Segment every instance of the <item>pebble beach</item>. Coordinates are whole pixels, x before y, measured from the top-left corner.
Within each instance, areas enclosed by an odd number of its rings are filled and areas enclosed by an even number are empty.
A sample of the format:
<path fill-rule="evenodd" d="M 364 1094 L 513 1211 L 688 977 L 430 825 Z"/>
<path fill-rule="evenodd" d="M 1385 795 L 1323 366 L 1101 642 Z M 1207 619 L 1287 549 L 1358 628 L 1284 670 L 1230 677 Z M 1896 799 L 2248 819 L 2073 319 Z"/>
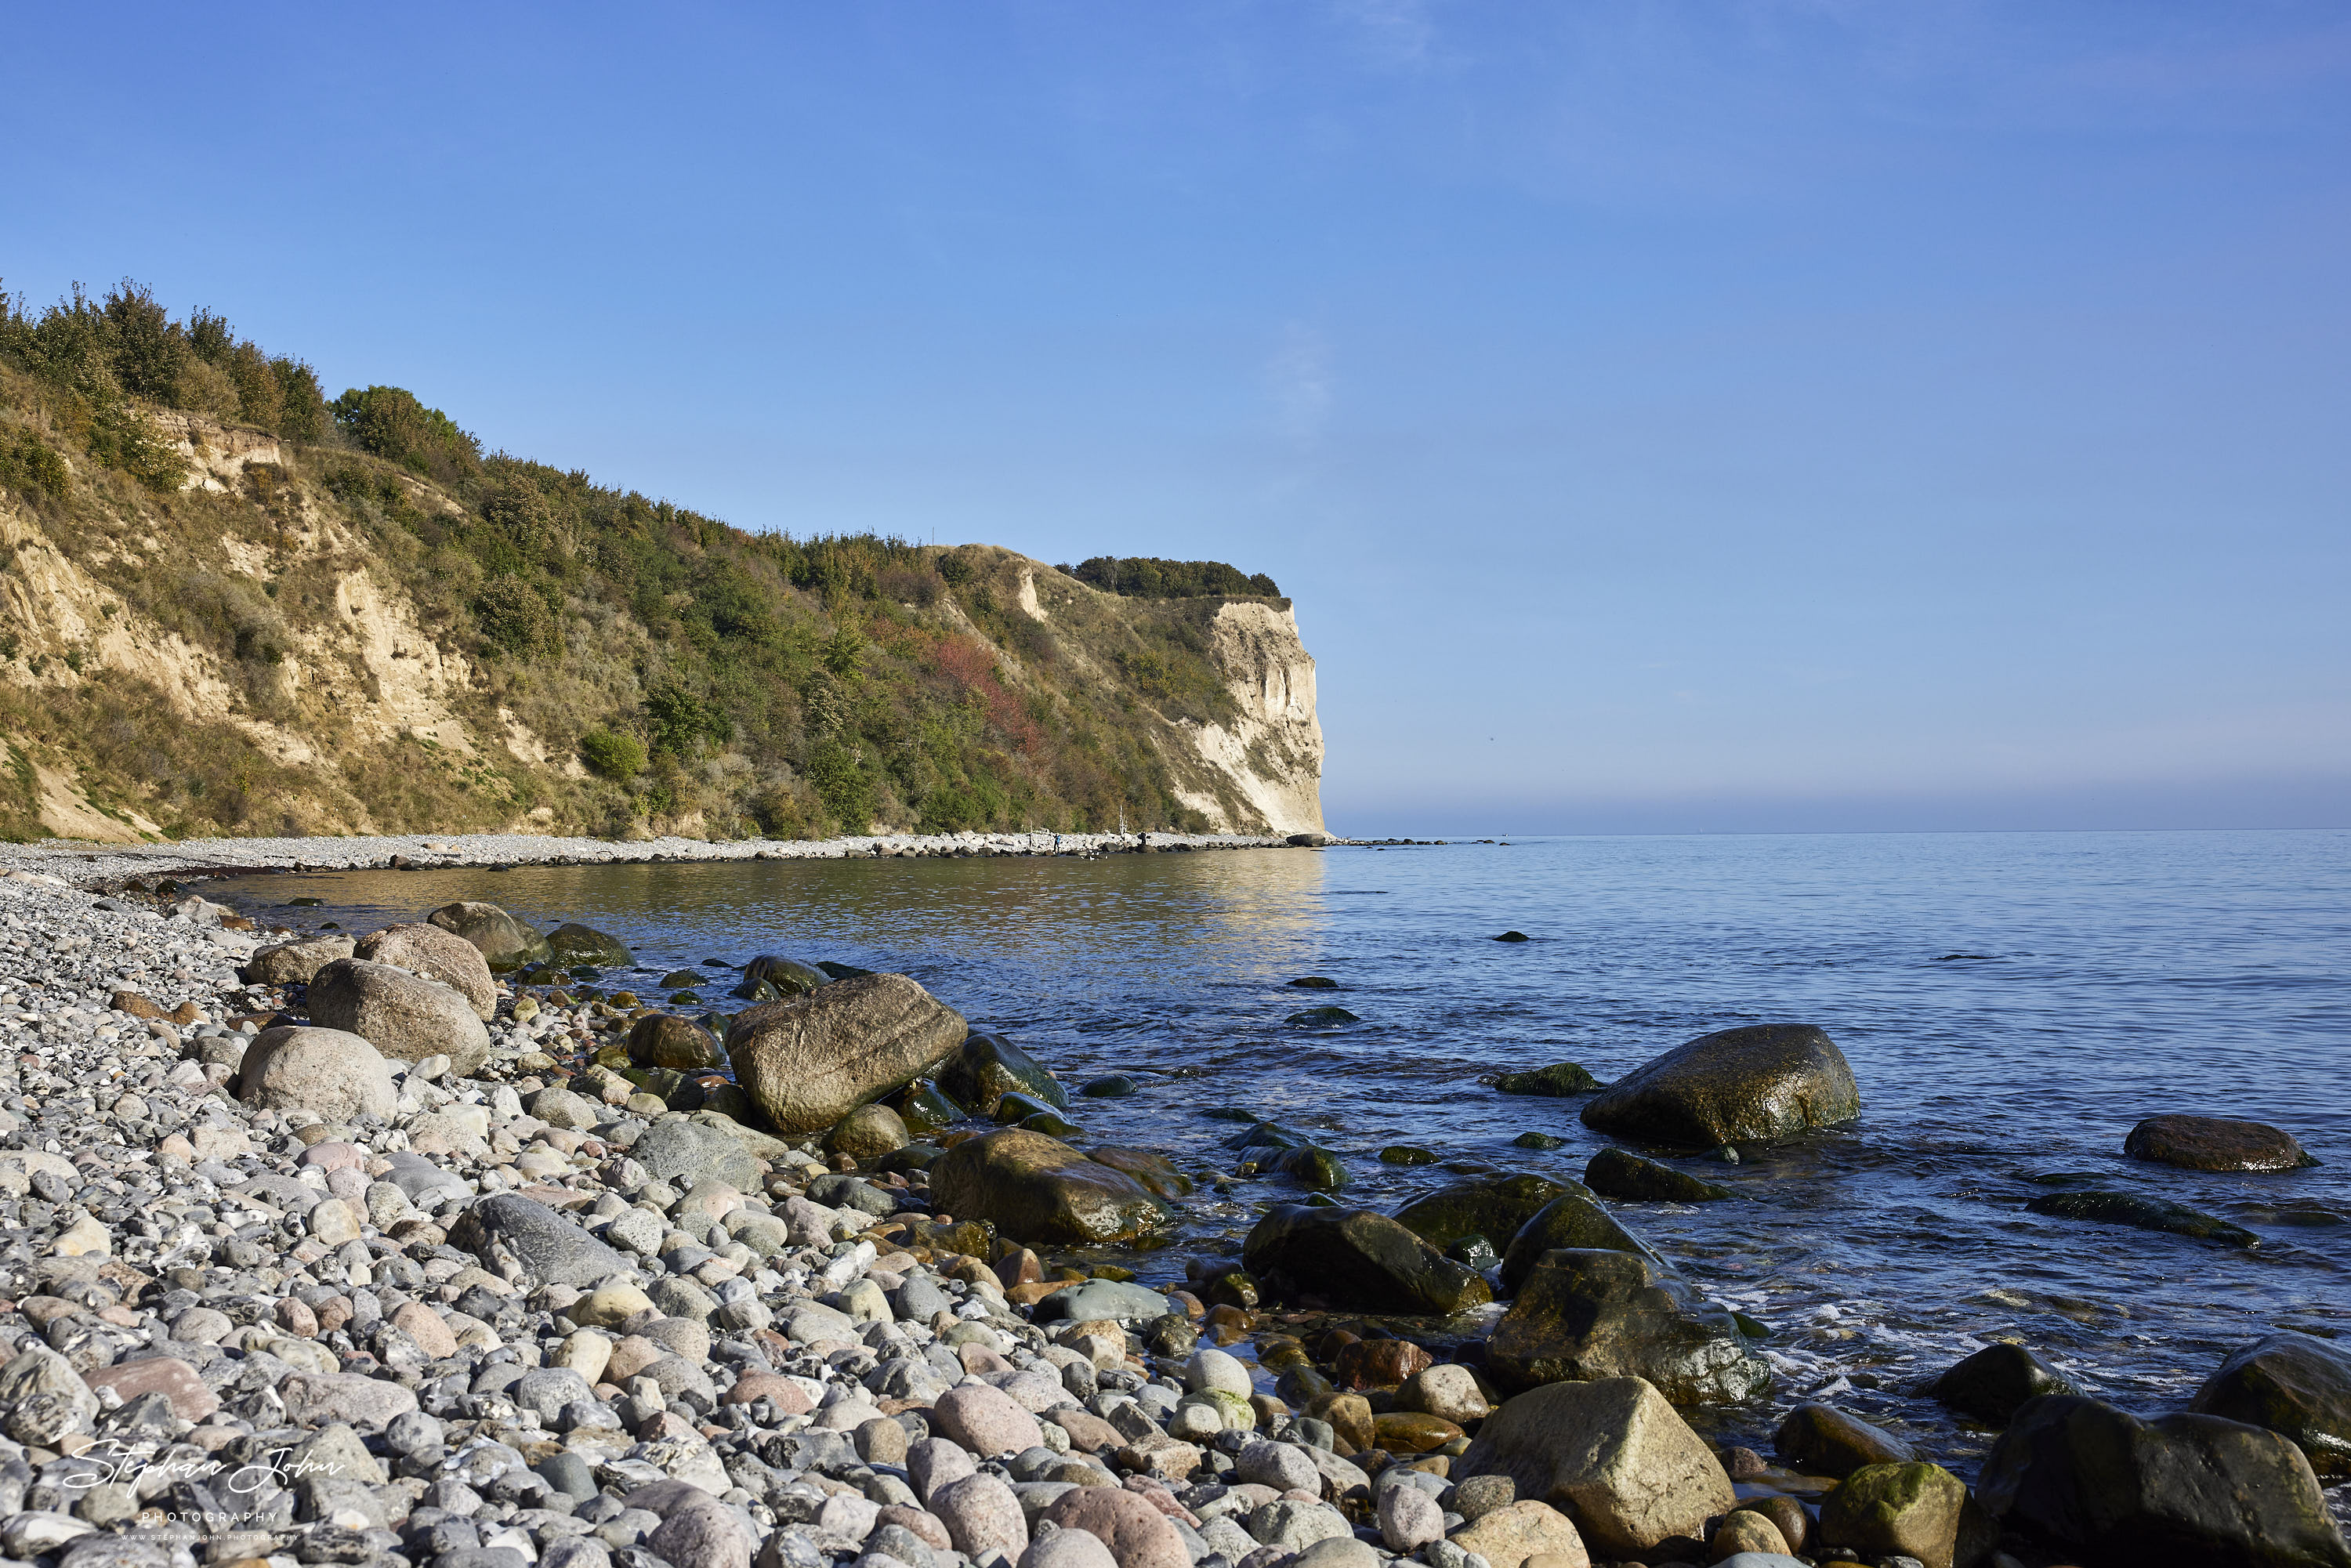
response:
<path fill-rule="evenodd" d="M 520 970 L 467 921 L 290 940 L 202 897 L 199 869 L 792 853 L 796 847 L 460 837 L 127 847 L 18 845 L 0 861 L 0 1563 L 87 1568 L 339 1563 L 428 1568 L 1575 1568 L 1682 1563 L 2030 1568 L 2082 1561 L 2351 1563 L 2301 1448 L 2273 1431 L 2213 1462 L 2245 1492 L 2214 1519 L 2114 1515 L 2128 1559 L 2049 1537 L 2028 1498 L 1989 1496 L 1833 1408 L 1807 1405 L 1772 1454 L 1702 1440 L 1676 1406 L 1744 1396 L 1770 1374 L 1731 1314 L 1696 1298 L 1583 1197 L 1463 1189 L 1458 1247 L 1324 1199 L 1275 1210 L 1240 1258 L 1198 1258 L 1176 1291 L 1082 1260 L 1083 1242 L 1133 1233 L 1181 1184 L 1149 1149 L 1056 1153 L 1052 1075 L 899 977 L 758 971 L 725 1050 L 739 1065 L 772 1050 L 796 1087 L 712 1078 L 716 1044 L 688 1020 L 596 986 L 593 943 Z M 2021 1439 L 2009 1471 L 2062 1491 L 2064 1431 L 2105 1419 L 2020 1359 L 1991 1354 L 1951 1391 L 2064 1421 Z M 1237 844 L 1158 836 L 841 840 L 800 854 L 1094 853 Z M 842 1081 L 815 1039 L 906 1052 L 958 1099 L 925 1120 L 932 1082 Z M 1513 1338 L 1488 1284 L 1499 1276 L 1520 1301 L 1599 1302 L 1600 1335 L 1518 1315 Z M 1540 1221 L 1552 1228 L 1515 1264 L 1467 1243 Z M 2188 1450 L 2213 1435 L 2182 1428 L 2144 1441 Z"/>

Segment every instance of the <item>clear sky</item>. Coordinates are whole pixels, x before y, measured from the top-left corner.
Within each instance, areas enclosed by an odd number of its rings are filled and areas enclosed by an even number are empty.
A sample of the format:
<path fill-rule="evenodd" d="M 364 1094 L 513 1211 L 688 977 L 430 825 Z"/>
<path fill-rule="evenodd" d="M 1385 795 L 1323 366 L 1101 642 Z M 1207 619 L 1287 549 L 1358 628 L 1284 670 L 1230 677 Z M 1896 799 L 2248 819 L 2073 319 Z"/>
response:
<path fill-rule="evenodd" d="M 903 4 L 16 7 L 0 116 L 0 279 L 35 302 L 129 274 L 347 384 L 402 383 L 499 446 L 761 528 L 988 541 L 1055 561 L 1103 553 L 1223 559 L 1278 578 L 1319 661 L 1332 823 L 1351 832 L 2351 824 L 2351 13 L 2336 3 L 1948 3 L 1944 0 Z"/>

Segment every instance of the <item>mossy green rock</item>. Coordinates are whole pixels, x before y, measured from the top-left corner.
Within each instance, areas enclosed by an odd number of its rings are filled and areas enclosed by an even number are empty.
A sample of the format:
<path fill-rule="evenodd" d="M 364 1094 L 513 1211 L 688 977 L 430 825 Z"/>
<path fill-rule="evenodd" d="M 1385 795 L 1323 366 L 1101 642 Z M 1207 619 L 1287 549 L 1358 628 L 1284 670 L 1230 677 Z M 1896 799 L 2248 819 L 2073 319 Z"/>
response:
<path fill-rule="evenodd" d="M 1730 1189 L 1618 1148 L 1606 1148 L 1594 1155 L 1586 1166 L 1584 1184 L 1598 1195 L 1626 1201 L 1664 1201 L 1687 1203 L 1715 1201 L 1733 1197 Z"/>
<path fill-rule="evenodd" d="M 1565 1097 L 1594 1092 L 1603 1086 L 1600 1082 L 1580 1065 L 1573 1062 L 1561 1062 L 1539 1069 L 1499 1074 L 1494 1085 L 1498 1092 L 1508 1094 L 1557 1097 Z"/>
<path fill-rule="evenodd" d="M 1571 1190 L 1565 1184 L 1531 1173 L 1516 1173 L 1500 1176 L 1458 1182 L 1415 1197 L 1397 1210 L 1395 1218 L 1408 1228 L 1440 1249 L 1465 1235 L 1481 1234 L 1490 1238 L 1513 1236 L 1535 1214 Z"/>
<path fill-rule="evenodd" d="M 1489 1301 L 1490 1289 L 1478 1272 L 1454 1261 L 1392 1218 L 1368 1210 L 1283 1204 L 1259 1219 L 1245 1241 L 1243 1261 L 1249 1272 L 1293 1301 L 1317 1301 L 1336 1310 L 1390 1312 L 1450 1313 Z"/>
<path fill-rule="evenodd" d="M 576 923 L 568 923 L 549 933 L 545 941 L 554 961 L 574 966 L 585 965 L 612 967 L 625 967 L 632 962 L 629 948 L 618 938 Z"/>
<path fill-rule="evenodd" d="M 891 1098 L 890 1103 L 910 1131 L 918 1134 L 941 1130 L 964 1118 L 961 1110 L 928 1080 L 921 1080 L 910 1084 Z"/>
<path fill-rule="evenodd" d="M 1811 1025 L 1761 1025 L 1724 1030 L 1696 1039 L 1645 1064 L 1585 1103 L 1579 1115 L 1587 1127 L 1613 1135 L 1704 1149 L 1745 1141 L 1768 1141 L 1851 1121 L 1860 1113 L 1860 1097 L 1849 1064 L 1825 1032 Z"/>
<path fill-rule="evenodd" d="M 2298 1445 L 2321 1478 L 2351 1478 L 2351 1357 L 2341 1346 L 2297 1333 L 2282 1331 L 2232 1354 L 2195 1396 L 2191 1409 L 2277 1432 Z"/>
<path fill-rule="evenodd" d="M 1311 1134 L 1275 1122 L 1255 1121 L 1249 1128 L 1226 1141 L 1226 1146 L 1239 1150 L 1282 1150 L 1314 1146 L 1314 1139 Z"/>
<path fill-rule="evenodd" d="M 658 983 L 663 988 L 692 988 L 701 985 L 705 977 L 699 971 L 688 969 L 671 971 L 663 977 Z"/>
<path fill-rule="evenodd" d="M 1327 1149 L 1310 1146 L 1283 1150 L 1267 1167 L 1279 1174 L 1293 1178 L 1311 1191 L 1335 1191 L 1348 1185 L 1350 1176 L 1339 1156 Z"/>
<path fill-rule="evenodd" d="M 2231 1223 L 2173 1202 L 2116 1192 L 2079 1191 L 2048 1194 L 2032 1199 L 2025 1206 L 2028 1212 L 2051 1217 L 2124 1226 L 2172 1234 L 2246 1249 L 2257 1249 L 2262 1243 L 2259 1235 Z"/>
<path fill-rule="evenodd" d="M 1647 1259 L 1662 1272 L 1671 1272 L 1671 1267 L 1624 1227 L 1583 1188 L 1573 1184 L 1562 1184 L 1559 1196 L 1531 1215 L 1515 1231 L 1508 1233 L 1499 1281 L 1503 1295 L 1516 1295 L 1544 1253 L 1562 1249 L 1597 1249 L 1630 1253 Z"/>
<path fill-rule="evenodd" d="M 1488 1343 L 1487 1367 L 1504 1387 L 1519 1391 L 1549 1383 L 1627 1377 L 1643 1377 L 1676 1406 L 1737 1403 L 1767 1390 L 1772 1374 L 1750 1354 L 1731 1313 L 1698 1299 L 1688 1287 L 1640 1255 L 1612 1250 L 1555 1249 L 1543 1254 L 1527 1277 L 1515 1302 L 1496 1326 Z"/>
<path fill-rule="evenodd" d="M 1381 1163 L 1402 1166 L 1421 1166 L 1437 1163 L 1439 1156 L 1434 1152 L 1416 1145 L 1391 1145 L 1379 1149 L 1377 1156 Z"/>
<path fill-rule="evenodd" d="M 1976 1497 L 1995 1522 L 2072 1552 L 2094 1568 L 2129 1563 L 2191 1563 L 2216 1568 L 2351 1568 L 2351 1556 L 2307 1460 L 2295 1444 L 2276 1433 L 2205 1414 L 2180 1413 L 2147 1422 L 2096 1400 L 2056 1395 L 2027 1402 L 1991 1448 L 1980 1472 Z"/>
<path fill-rule="evenodd" d="M 745 968 L 746 980 L 763 980 L 773 986 L 783 996 L 807 995 L 829 983 L 829 977 L 819 969 L 784 956 L 769 954 L 755 957 Z"/>
<path fill-rule="evenodd" d="M 1042 1065 L 1003 1035 L 978 1034 L 970 1036 L 942 1066 L 936 1077 L 938 1089 L 974 1115 L 992 1116 L 1005 1093 L 1026 1092 L 1050 1109 L 1067 1110 L 1068 1093 Z"/>
<path fill-rule="evenodd" d="M 1041 1133 L 1059 1138 L 1067 1138 L 1080 1134 L 1081 1128 L 1058 1112 L 1045 1108 L 1022 1117 L 1015 1124 L 1029 1131 Z M 1008 1096 L 1008 1103 L 1013 1097 Z"/>
<path fill-rule="evenodd" d="M 1968 1496 L 1964 1484 L 1949 1472 L 1928 1462 L 1871 1464 L 1854 1470 L 1822 1502 L 1817 1539 L 1822 1545 L 1850 1547 L 1861 1552 L 1865 1560 L 1898 1553 L 1917 1558 L 1929 1568 L 1952 1568 Z"/>
<path fill-rule="evenodd" d="M 1565 1146 L 1567 1140 L 1556 1135 L 1531 1130 L 1521 1134 L 1512 1140 L 1512 1146 L 1540 1152 L 1551 1152 Z"/>
<path fill-rule="evenodd" d="M 726 993 L 731 998 L 754 1003 L 769 1002 L 782 999 L 783 993 L 770 982 L 758 978 L 745 978 Z"/>
<path fill-rule="evenodd" d="M 688 1019 L 670 1014 L 650 1014 L 636 1020 L 627 1040 L 630 1062 L 640 1067 L 674 1069 L 683 1071 L 708 1071 L 721 1067 L 726 1060 L 716 1041 L 703 1028 Z"/>
<path fill-rule="evenodd" d="M 934 1205 L 960 1220 L 991 1221 L 1004 1236 L 1019 1241 L 1080 1244 L 1132 1239 L 1161 1227 L 1166 1217 L 1153 1195 L 1128 1173 L 1095 1161 L 1055 1137 L 1020 1128 L 1007 1128 L 956 1145 L 930 1167 Z"/>
<path fill-rule="evenodd" d="M 1001 1096 L 992 1113 L 993 1119 L 1001 1124 L 1017 1124 L 1040 1113 L 1050 1113 L 1057 1110 L 1054 1105 L 1040 1098 L 1022 1092 L 1010 1092 Z"/>

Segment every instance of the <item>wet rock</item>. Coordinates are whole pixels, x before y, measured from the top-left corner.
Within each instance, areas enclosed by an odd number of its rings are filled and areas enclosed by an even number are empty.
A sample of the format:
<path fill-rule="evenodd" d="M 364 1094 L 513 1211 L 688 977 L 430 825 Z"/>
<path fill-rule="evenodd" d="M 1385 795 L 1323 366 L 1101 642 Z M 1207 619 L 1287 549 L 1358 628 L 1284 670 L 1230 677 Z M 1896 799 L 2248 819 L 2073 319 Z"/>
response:
<path fill-rule="evenodd" d="M 1265 1168 L 1273 1173 L 1288 1176 L 1311 1191 L 1336 1191 L 1349 1185 L 1350 1176 L 1341 1159 L 1330 1150 L 1315 1146 L 1282 1150 Z"/>
<path fill-rule="evenodd" d="M 2125 1141 L 2125 1153 L 2132 1158 L 2189 1169 L 2217 1172 L 2271 1172 L 2317 1166 L 2318 1162 L 2307 1154 L 2294 1137 L 2278 1128 L 2256 1122 L 2186 1114 L 2166 1114 L 2145 1119 L 2134 1127 Z"/>
<path fill-rule="evenodd" d="M 1954 1568 L 1967 1500 L 1966 1488 L 1956 1477 L 1931 1463 L 1913 1462 L 1873 1464 L 1852 1471 L 1823 1502 L 1816 1539 L 1823 1547 L 1850 1547 L 1872 1560 L 1897 1553 L 1916 1559 L 1928 1568 Z M 1970 1552 L 1971 1562 L 1981 1552 Z"/>
<path fill-rule="evenodd" d="M 1737 1403 L 1769 1388 L 1771 1370 L 1750 1354 L 1731 1313 L 1698 1300 L 1688 1287 L 1635 1254 L 1593 1249 L 1558 1249 L 1542 1254 L 1510 1309 L 1496 1326 L 1488 1344 L 1488 1369 L 1507 1387 L 1522 1389 L 1566 1379 L 1644 1378 L 1676 1404 Z"/>
<path fill-rule="evenodd" d="M 1451 1313 L 1491 1300 L 1488 1283 L 1473 1270 L 1445 1258 L 1437 1249 L 1394 1218 L 1365 1210 L 1288 1205 L 1276 1207 L 1252 1227 L 1244 1247 L 1244 1265 L 1259 1279 L 1277 1281 L 1291 1299 L 1316 1299 L 1341 1309 L 1374 1312 Z"/>
<path fill-rule="evenodd" d="M 897 1113 L 882 1104 L 868 1104 L 850 1113 L 826 1134 L 823 1145 L 828 1154 L 845 1155 L 863 1166 L 906 1145 L 909 1141 L 909 1129 Z"/>
<path fill-rule="evenodd" d="M 549 961 L 563 967 L 627 967 L 633 960 L 627 946 L 615 937 L 576 923 L 566 923 L 546 936 Z"/>
<path fill-rule="evenodd" d="M 1499 1074 L 1493 1084 L 1498 1092 L 1507 1094 L 1553 1097 L 1568 1097 L 1595 1092 L 1604 1086 L 1581 1065 L 1572 1062 L 1561 1062 L 1533 1070 Z"/>
<path fill-rule="evenodd" d="M 1539 1211 L 1571 1190 L 1567 1186 L 1531 1172 L 1457 1182 L 1411 1199 L 1395 1212 L 1397 1221 L 1440 1249 L 1469 1234 L 1499 1239 L 1513 1235 Z"/>
<path fill-rule="evenodd" d="M 2024 1346 L 2001 1342 L 1972 1354 L 1946 1371 L 1927 1388 L 1926 1394 L 1958 1412 L 1994 1425 L 2005 1425 L 2025 1401 L 2047 1395 L 2070 1395 L 2077 1392 L 2061 1375 Z"/>
<path fill-rule="evenodd" d="M 449 1245 L 481 1259 L 495 1270 L 496 1259 L 508 1255 L 520 1262 L 535 1287 L 561 1284 L 586 1287 L 631 1270 L 625 1259 L 569 1220 L 536 1201 L 512 1193 L 499 1193 L 483 1198 L 467 1208 L 449 1232 Z"/>
<path fill-rule="evenodd" d="M 938 1089 L 973 1115 L 993 1117 L 1003 1096 L 1012 1092 L 1029 1094 L 1050 1109 L 1066 1110 L 1068 1103 L 1066 1092 L 1044 1067 L 1006 1037 L 997 1034 L 977 1034 L 960 1041 L 952 1057 L 946 1060 L 937 1074 Z"/>
<path fill-rule="evenodd" d="M 1484 1558 L 1495 1568 L 1520 1568 L 1531 1559 L 1542 1558 L 1541 1568 L 1588 1568 L 1590 1560 L 1583 1537 L 1568 1517 L 1545 1502 L 1528 1498 L 1498 1509 L 1453 1534 L 1453 1544 Z"/>
<path fill-rule="evenodd" d="M 398 1100 L 389 1064 L 371 1043 L 359 1035 L 333 1029 L 278 1025 L 259 1032 L 244 1054 L 236 1081 L 238 1096 L 246 1103 L 275 1110 L 305 1109 L 331 1123 L 348 1122 L 360 1115 L 390 1118 Z"/>
<path fill-rule="evenodd" d="M 1553 1151 L 1565 1146 L 1567 1142 L 1565 1138 L 1536 1131 L 1529 1131 L 1520 1134 L 1512 1140 L 1512 1146 L 1541 1152 Z"/>
<path fill-rule="evenodd" d="M 1868 1465 L 1907 1465 L 1917 1457 L 1907 1443 L 1883 1429 L 1821 1403 L 1808 1402 L 1795 1406 L 1782 1420 L 1774 1436 L 1774 1452 L 1790 1468 L 1804 1473 L 1842 1479 Z"/>
<path fill-rule="evenodd" d="M 1080 1092 L 1081 1095 L 1095 1098 L 1121 1098 L 1131 1097 L 1139 1092 L 1140 1085 L 1133 1076 L 1122 1073 L 1106 1075 L 1091 1080 L 1081 1086 Z"/>
<path fill-rule="evenodd" d="M 510 969 L 549 956 L 549 945 L 535 931 L 494 904 L 465 900 L 434 909 L 428 916 L 428 923 L 462 937 L 477 949 L 494 972 Z"/>
<path fill-rule="evenodd" d="M 1589 1547 L 1611 1558 L 1634 1558 L 1673 1537 L 1703 1537 L 1708 1518 L 1729 1511 L 1736 1500 L 1731 1483 L 1708 1445 L 1684 1422 L 1659 1391 L 1639 1378 L 1613 1378 L 1592 1382 L 1551 1384 L 1509 1399 L 1489 1416 L 1453 1469 L 1456 1478 L 1508 1477 L 1520 1496 L 1547 1500 L 1572 1521 Z"/>
<path fill-rule="evenodd" d="M 2176 1414 L 2147 1422 L 2087 1397 L 2056 1396 L 2029 1401 L 1994 1444 L 1982 1467 L 1976 1495 L 1995 1521 L 2080 1554 L 2093 1568 L 2140 1563 L 2192 1563 L 2216 1568 L 2346 1568 L 2351 1558 L 2302 1450 L 2278 1434 L 2203 1414 Z"/>
<path fill-rule="evenodd" d="M 1390 1145 L 1378 1151 L 1377 1157 L 1382 1163 L 1403 1166 L 1420 1166 L 1438 1163 L 1438 1156 L 1434 1152 L 1416 1145 Z"/>
<path fill-rule="evenodd" d="M 2189 1237 L 2247 1249 L 2258 1249 L 2261 1238 L 2245 1228 L 2175 1203 L 2127 1194 L 2095 1191 L 2047 1193 L 2026 1203 L 2026 1211 L 2039 1215 L 2123 1226 Z"/>
<path fill-rule="evenodd" d="M 1628 1231 L 1583 1187 L 1569 1183 L 1556 1197 L 1529 1218 L 1509 1239 L 1498 1279 L 1503 1295 L 1517 1295 L 1544 1253 L 1562 1249 L 1597 1249 L 1632 1253 L 1646 1259 L 1663 1273 L 1671 1270 L 1643 1241 Z"/>
<path fill-rule="evenodd" d="M 1608 1148 L 1596 1153 L 1586 1166 L 1584 1183 L 1594 1194 L 1626 1201 L 1657 1201 L 1693 1203 L 1720 1200 L 1735 1196 L 1730 1189 L 1618 1148 Z"/>
<path fill-rule="evenodd" d="M 452 988 L 390 967 L 354 958 L 336 961 L 322 967 L 310 982 L 308 1003 L 314 1024 L 361 1036 L 383 1056 L 416 1063 L 434 1055 L 447 1055 L 453 1074 L 470 1077 L 489 1056 L 489 1037 L 469 1002 Z"/>
<path fill-rule="evenodd" d="M 769 954 L 757 956 L 745 967 L 745 977 L 749 980 L 763 981 L 776 988 L 779 996 L 788 997 L 810 994 L 830 982 L 829 977 L 819 969 L 784 956 Z"/>
<path fill-rule="evenodd" d="M 910 1134 L 919 1136 L 941 1130 L 962 1119 L 962 1111 L 929 1081 L 922 1080 L 911 1083 L 889 1098 L 887 1103 L 898 1114 Z"/>
<path fill-rule="evenodd" d="M 629 1148 L 629 1156 L 642 1166 L 653 1178 L 684 1189 L 705 1181 L 718 1181 L 741 1192 L 757 1192 L 760 1178 L 756 1162 L 744 1143 L 721 1131 L 692 1121 L 664 1119 L 646 1130 Z"/>
<path fill-rule="evenodd" d="M 312 936 L 267 946 L 257 950 L 244 970 L 244 977 L 250 983 L 271 985 L 306 984 L 325 964 L 355 956 L 353 940 L 339 936 Z"/>
<path fill-rule="evenodd" d="M 753 1006 L 736 1017 L 725 1042 L 738 1081 L 778 1130 L 789 1135 L 830 1127 L 854 1108 L 911 1082 L 942 1061 L 963 1042 L 966 1026 L 960 1015 L 936 1002 L 921 986 L 903 976 L 879 974 L 831 983 L 809 997 Z"/>
<path fill-rule="evenodd" d="M 2231 1354 L 2197 1393 L 2190 1409 L 2280 1433 L 2300 1448 L 2319 1477 L 2333 1479 L 2351 1477 L 2351 1356 L 2336 1344 L 2297 1333 L 2280 1332 Z"/>
<path fill-rule="evenodd" d="M 1358 1016 L 1344 1008 L 1334 1006 L 1325 1006 L 1299 1011 L 1287 1015 L 1284 1022 L 1294 1027 L 1332 1027 L 1361 1021 Z"/>
<path fill-rule="evenodd" d="M 363 936 L 356 942 L 353 957 L 399 967 L 446 985 L 465 997 L 477 1017 L 486 1020 L 496 1015 L 497 989 L 486 959 L 478 948 L 460 936 L 424 923 L 399 923 Z"/>
<path fill-rule="evenodd" d="M 1698 1038 L 1639 1067 L 1584 1104 L 1580 1113 L 1585 1126 L 1614 1135 L 1705 1149 L 1744 1141 L 1768 1140 L 1851 1121 L 1860 1113 L 1859 1093 L 1846 1060 L 1823 1031 L 1813 1026 L 1763 1025 L 1727 1030 Z"/>
<path fill-rule="evenodd" d="M 965 1141 L 947 1152 L 931 1168 L 931 1189 L 936 1207 L 961 1218 L 992 1220 L 1004 1234 L 1023 1241 L 1081 1243 L 1129 1239 L 1159 1227 L 1166 1217 L 1150 1193 L 1127 1173 L 1093 1161 L 1071 1145 L 1040 1133 L 1012 1127 Z"/>
<path fill-rule="evenodd" d="M 669 1069 L 690 1072 L 721 1068 L 726 1061 L 716 1041 L 702 1027 L 688 1019 L 653 1012 L 637 1019 L 629 1031 L 626 1044 L 630 1062 L 636 1067 Z"/>

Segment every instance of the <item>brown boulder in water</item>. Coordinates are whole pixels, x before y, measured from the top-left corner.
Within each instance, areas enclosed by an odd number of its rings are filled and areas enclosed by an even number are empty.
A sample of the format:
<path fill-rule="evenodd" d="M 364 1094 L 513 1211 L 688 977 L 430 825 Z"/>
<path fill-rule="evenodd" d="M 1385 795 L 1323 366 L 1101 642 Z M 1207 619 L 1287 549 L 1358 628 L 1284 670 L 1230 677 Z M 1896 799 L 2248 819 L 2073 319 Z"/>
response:
<path fill-rule="evenodd" d="M 1127 1172 L 1093 1161 L 1071 1145 L 1042 1133 L 1008 1128 L 959 1143 L 935 1162 L 929 1173 L 935 1207 L 962 1220 L 982 1219 L 993 1222 L 1004 1235 L 1019 1240 L 1079 1244 L 1128 1239 L 1160 1226 L 1166 1218 L 1149 1190 Z"/>
<path fill-rule="evenodd" d="M 1849 1064 L 1826 1033 L 1813 1026 L 1761 1025 L 1723 1030 L 1696 1039 L 1637 1068 L 1587 1103 L 1579 1114 L 1587 1127 L 1614 1135 L 1701 1148 L 1739 1142 L 1779 1139 L 1811 1129 L 1851 1121 L 1860 1113 L 1860 1099 Z"/>
<path fill-rule="evenodd" d="M 905 976 L 875 974 L 833 982 L 808 996 L 755 1006 L 737 1016 L 725 1039 L 736 1078 L 778 1132 L 794 1134 L 829 1128 L 855 1108 L 923 1075 L 957 1049 L 967 1035 L 966 1020 Z"/>
<path fill-rule="evenodd" d="M 2252 1121 L 2183 1114 L 2166 1114 L 2145 1119 L 2135 1126 L 2125 1141 L 2125 1154 L 2133 1158 L 2187 1169 L 2215 1172 L 2273 1172 L 2317 1166 L 2293 1135 L 2275 1127 Z"/>

